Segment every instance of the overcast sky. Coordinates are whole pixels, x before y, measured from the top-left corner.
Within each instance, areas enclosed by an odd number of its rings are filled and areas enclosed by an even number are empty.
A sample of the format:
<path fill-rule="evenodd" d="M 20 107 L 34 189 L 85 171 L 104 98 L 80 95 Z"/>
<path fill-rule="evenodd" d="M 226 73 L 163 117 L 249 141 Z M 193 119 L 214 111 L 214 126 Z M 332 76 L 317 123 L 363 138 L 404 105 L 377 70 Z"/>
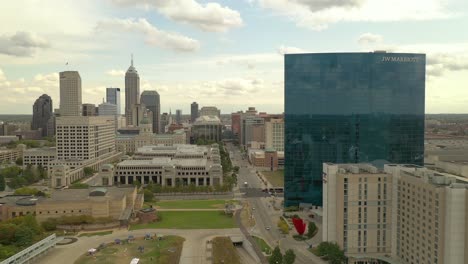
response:
<path fill-rule="evenodd" d="M 0 2 L 0 114 L 30 114 L 35 100 L 44 92 L 53 97 L 54 108 L 59 108 L 58 72 L 66 70 L 79 70 L 82 79 L 83 103 L 100 103 L 105 95 L 105 87 L 124 87 L 124 73 L 130 65 L 130 53 L 134 54 L 135 67 L 140 72 L 141 90 L 157 90 L 161 96 L 162 112 L 181 108 L 188 115 L 191 101 L 197 101 L 201 106 L 216 105 L 226 114 L 255 105 L 259 111 L 283 112 L 283 53 L 303 52 L 370 51 L 378 49 L 402 52 L 421 52 L 427 55 L 426 113 L 468 113 L 468 3 L 464 0 L 210 0 L 17 0 Z"/>

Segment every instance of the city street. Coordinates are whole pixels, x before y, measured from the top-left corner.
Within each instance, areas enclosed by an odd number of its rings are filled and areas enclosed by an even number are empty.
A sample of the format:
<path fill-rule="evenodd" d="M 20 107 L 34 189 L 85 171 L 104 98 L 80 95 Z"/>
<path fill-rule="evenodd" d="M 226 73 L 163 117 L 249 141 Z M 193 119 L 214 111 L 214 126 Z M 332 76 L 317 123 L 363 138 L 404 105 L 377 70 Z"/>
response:
<path fill-rule="evenodd" d="M 251 205 L 253 209 L 253 214 L 256 224 L 254 228 L 251 228 L 250 233 L 263 238 L 272 247 L 279 245 L 283 253 L 289 249 L 293 249 L 296 254 L 296 263 L 325 263 L 306 249 L 308 245 L 304 242 L 300 242 L 295 240 L 291 237 L 281 234 L 277 227 L 277 223 L 283 211 L 277 211 L 268 203 L 273 199 L 281 199 L 279 198 L 273 198 L 267 193 L 260 191 L 266 187 L 256 174 L 255 170 L 249 163 L 246 157 L 242 158 L 242 153 L 239 148 L 228 142 L 226 146 L 231 156 L 231 160 L 234 166 L 239 166 L 238 185 L 241 188 L 237 188 L 236 191 L 244 194 L 243 196 Z M 243 188 L 244 182 L 247 182 L 248 188 Z M 312 239 L 315 243 L 316 238 Z"/>

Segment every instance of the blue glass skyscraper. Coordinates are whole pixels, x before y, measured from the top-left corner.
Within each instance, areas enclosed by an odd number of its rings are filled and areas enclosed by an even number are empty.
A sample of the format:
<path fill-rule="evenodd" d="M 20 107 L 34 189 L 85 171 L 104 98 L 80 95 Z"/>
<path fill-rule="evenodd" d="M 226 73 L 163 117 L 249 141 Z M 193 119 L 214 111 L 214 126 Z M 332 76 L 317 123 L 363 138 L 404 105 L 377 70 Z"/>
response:
<path fill-rule="evenodd" d="M 285 206 L 296 205 L 302 202 L 322 205 L 322 183 L 324 174 L 322 168 L 324 162 L 339 163 L 354 163 L 367 162 L 379 165 L 386 163 L 401 163 L 422 165 L 424 153 L 425 70 L 425 54 L 377 53 L 341 53 L 295 54 L 285 55 Z"/>

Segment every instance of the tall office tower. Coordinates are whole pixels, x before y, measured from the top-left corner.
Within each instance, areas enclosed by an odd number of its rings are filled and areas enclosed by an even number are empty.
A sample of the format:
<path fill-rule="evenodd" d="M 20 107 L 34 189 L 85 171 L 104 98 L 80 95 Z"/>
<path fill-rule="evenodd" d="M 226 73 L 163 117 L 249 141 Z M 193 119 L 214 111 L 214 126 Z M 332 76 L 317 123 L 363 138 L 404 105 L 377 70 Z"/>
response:
<path fill-rule="evenodd" d="M 232 131 L 235 137 L 239 140 L 240 140 L 241 121 L 241 120 L 243 113 L 244 112 L 240 111 L 239 112 L 231 114 L 231 125 Z"/>
<path fill-rule="evenodd" d="M 146 109 L 148 108 L 144 105 L 146 104 L 134 104 L 132 110 L 132 114 L 133 126 L 135 127 L 139 127 L 141 122 L 143 119 L 145 114 L 149 111 L 151 112 L 152 111 Z M 151 121 L 152 119 L 152 113 L 150 115 Z"/>
<path fill-rule="evenodd" d="M 117 114 L 118 108 L 117 110 L 117 105 L 105 102 L 102 103 L 98 105 L 99 111 L 98 115 L 101 116 L 110 116 L 114 117 L 115 132 L 118 128 L 118 121 L 119 115 Z"/>
<path fill-rule="evenodd" d="M 246 146 L 250 143 L 249 142 L 255 141 L 259 142 L 264 142 L 264 137 L 262 141 L 262 139 L 257 137 L 259 133 L 263 132 L 263 137 L 264 135 L 264 119 L 258 116 L 254 116 L 253 115 L 249 116 L 245 116 L 241 121 L 241 133 L 240 144 Z"/>
<path fill-rule="evenodd" d="M 51 97 L 46 94 L 43 94 L 36 100 L 33 106 L 33 115 L 31 127 L 32 130 L 36 130 L 40 128 L 42 129 L 42 136 L 48 136 L 48 131 L 47 126 L 49 119 L 53 118 L 53 108 L 52 101 Z"/>
<path fill-rule="evenodd" d="M 82 103 L 81 82 L 81 78 L 78 71 L 65 71 L 60 73 L 60 114 L 62 117 L 69 116 L 81 116 L 82 112 Z"/>
<path fill-rule="evenodd" d="M 181 109 L 177 109 L 176 112 L 176 124 L 181 124 L 182 122 L 182 111 Z"/>
<path fill-rule="evenodd" d="M 268 149 L 274 149 L 277 151 L 284 151 L 284 119 L 271 119 L 270 121 L 266 122 L 265 123 L 265 148 Z"/>
<path fill-rule="evenodd" d="M 111 116 L 92 116 L 88 117 L 56 117 L 56 133 L 57 155 L 57 160 L 93 160 L 100 157 L 109 155 L 115 151 L 115 118 Z"/>
<path fill-rule="evenodd" d="M 131 65 L 128 69 L 125 76 L 125 113 L 127 126 L 136 126 L 133 121 L 132 117 L 132 113 L 133 105 L 140 104 L 140 81 L 139 76 L 137 71 L 133 65 L 133 57 L 132 55 Z"/>
<path fill-rule="evenodd" d="M 93 104 L 83 104 L 82 107 L 82 116 L 96 116 L 98 115 L 96 106 Z"/>
<path fill-rule="evenodd" d="M 425 72 L 425 55 L 396 53 L 375 52 L 368 53 L 285 54 L 285 206 L 297 205 L 302 202 L 322 205 L 322 164 L 327 162 L 338 163 L 354 163 L 365 162 L 381 165 L 386 162 L 423 165 L 424 149 Z"/>
<path fill-rule="evenodd" d="M 105 102 L 102 103 L 98 105 L 99 109 L 99 111 L 98 115 L 101 116 L 118 116 L 117 111 L 118 113 L 117 105 Z"/>
<path fill-rule="evenodd" d="M 166 133 L 166 126 L 168 126 L 169 125 L 171 120 L 170 115 L 167 114 L 169 113 L 164 113 L 161 115 L 160 122 L 160 133 Z"/>
<path fill-rule="evenodd" d="M 198 116 L 199 111 L 198 107 L 199 107 L 198 103 L 194 102 L 191 105 L 191 123 L 194 123 Z"/>
<path fill-rule="evenodd" d="M 120 92 L 120 88 L 106 88 L 106 102 L 110 104 L 113 104 L 117 106 L 117 115 L 121 115 L 121 107 Z"/>
<path fill-rule="evenodd" d="M 141 95 L 141 97 L 140 102 L 146 106 L 146 108 L 152 112 L 152 119 L 153 133 L 162 133 L 160 130 L 160 96 L 158 92 L 156 91 L 143 91 Z"/>

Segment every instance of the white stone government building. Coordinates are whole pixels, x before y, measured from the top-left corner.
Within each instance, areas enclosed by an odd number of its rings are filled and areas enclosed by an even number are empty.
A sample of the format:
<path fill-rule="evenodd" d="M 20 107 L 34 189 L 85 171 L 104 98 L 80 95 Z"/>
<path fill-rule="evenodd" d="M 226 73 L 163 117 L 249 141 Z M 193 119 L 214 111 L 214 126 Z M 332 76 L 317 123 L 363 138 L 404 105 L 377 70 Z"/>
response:
<path fill-rule="evenodd" d="M 219 147 L 216 143 L 210 146 L 183 145 L 165 146 L 145 146 L 138 149 L 132 159 L 122 161 L 115 166 L 113 183 L 128 184 L 132 184 L 137 181 L 143 184 L 147 184 L 151 182 L 165 186 L 187 185 L 206 186 L 221 185 L 223 182 L 223 175 L 219 152 Z"/>

